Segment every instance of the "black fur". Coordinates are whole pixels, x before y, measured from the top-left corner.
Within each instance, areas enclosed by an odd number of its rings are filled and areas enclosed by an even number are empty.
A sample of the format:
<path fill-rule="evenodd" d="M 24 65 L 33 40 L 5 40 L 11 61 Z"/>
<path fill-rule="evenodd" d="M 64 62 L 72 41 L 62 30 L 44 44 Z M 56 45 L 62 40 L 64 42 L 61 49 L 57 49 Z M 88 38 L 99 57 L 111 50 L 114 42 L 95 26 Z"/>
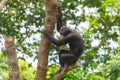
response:
<path fill-rule="evenodd" d="M 64 44 L 69 44 L 70 48 L 70 50 L 69 51 L 65 50 L 61 50 L 59 54 L 59 58 L 61 66 L 65 66 L 64 65 L 66 62 L 69 66 L 70 65 L 76 62 L 79 58 L 82 53 L 83 53 L 84 43 L 83 39 L 78 32 L 72 29 L 68 28 L 62 28 L 61 30 L 60 28 L 61 35 L 65 37 L 61 40 L 58 40 L 54 38 L 54 37 L 49 34 L 49 32 L 47 32 L 44 28 L 43 32 L 50 41 L 57 46 L 66 45 Z"/>
<path fill-rule="evenodd" d="M 43 29 L 42 31 L 47 38 L 54 44 L 57 46 L 66 45 L 64 44 L 69 44 L 70 49 L 69 51 L 67 50 L 61 50 L 59 53 L 59 59 L 61 67 L 64 67 L 66 64 L 68 68 L 69 66 L 69 65 L 73 64 L 78 60 L 80 56 L 83 52 L 84 44 L 83 38 L 81 36 L 76 30 L 65 27 L 62 27 L 62 14 L 60 10 L 62 9 L 60 8 L 58 8 L 58 12 L 57 25 L 57 30 L 61 35 L 62 37 L 63 35 L 63 38 L 59 40 L 56 39 L 51 35 L 50 34 L 47 30 L 46 32 L 46 29 Z M 59 71 L 61 71 L 60 69 Z"/>

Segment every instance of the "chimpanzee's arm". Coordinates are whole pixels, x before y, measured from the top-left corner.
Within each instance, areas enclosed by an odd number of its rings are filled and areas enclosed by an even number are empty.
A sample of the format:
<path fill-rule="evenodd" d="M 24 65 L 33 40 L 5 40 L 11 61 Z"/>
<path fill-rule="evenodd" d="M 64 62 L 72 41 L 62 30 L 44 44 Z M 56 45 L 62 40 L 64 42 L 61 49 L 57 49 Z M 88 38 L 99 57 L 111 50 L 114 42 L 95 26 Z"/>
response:
<path fill-rule="evenodd" d="M 42 31 L 47 38 L 54 44 L 57 46 L 66 45 L 64 44 L 68 43 L 67 39 L 65 40 L 66 39 L 62 40 L 58 40 L 56 39 L 51 35 L 50 34 L 50 33 L 44 29 Z"/>
<path fill-rule="evenodd" d="M 62 24 L 62 11 L 61 6 L 58 7 L 58 11 L 57 24 L 57 30 L 59 33 L 59 30 L 63 27 Z"/>
<path fill-rule="evenodd" d="M 50 41 L 51 42 L 57 46 L 62 46 L 60 45 L 65 44 L 63 42 L 56 39 L 51 35 L 50 34 L 49 32 L 44 29 L 42 31 L 44 34 Z"/>

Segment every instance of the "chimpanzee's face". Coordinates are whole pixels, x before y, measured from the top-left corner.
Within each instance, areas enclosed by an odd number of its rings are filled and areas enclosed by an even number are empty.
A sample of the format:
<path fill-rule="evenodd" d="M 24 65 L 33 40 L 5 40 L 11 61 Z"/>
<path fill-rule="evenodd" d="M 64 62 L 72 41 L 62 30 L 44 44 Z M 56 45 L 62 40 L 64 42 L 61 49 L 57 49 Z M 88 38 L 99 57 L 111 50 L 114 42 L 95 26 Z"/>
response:
<path fill-rule="evenodd" d="M 61 28 L 59 32 L 62 36 L 65 36 L 69 34 L 70 33 L 70 29 L 65 27 L 66 28 Z"/>

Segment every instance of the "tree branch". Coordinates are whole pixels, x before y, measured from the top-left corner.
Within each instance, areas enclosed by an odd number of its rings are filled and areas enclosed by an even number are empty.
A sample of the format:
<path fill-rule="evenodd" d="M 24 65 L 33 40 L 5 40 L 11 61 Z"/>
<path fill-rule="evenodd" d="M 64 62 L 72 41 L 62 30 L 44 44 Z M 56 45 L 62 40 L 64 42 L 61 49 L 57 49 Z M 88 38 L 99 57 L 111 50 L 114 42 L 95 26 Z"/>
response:
<path fill-rule="evenodd" d="M 114 24 L 118 19 L 120 16 L 118 16 L 120 15 L 116 16 L 115 20 L 110 24 L 110 27 L 114 25 Z M 119 13 L 119 9 L 117 13 L 118 15 Z"/>
<path fill-rule="evenodd" d="M 6 5 L 9 0 L 2 0 L 0 4 L 0 11 L 2 11 L 3 7 Z"/>
<path fill-rule="evenodd" d="M 81 67 L 82 66 L 79 60 L 76 62 L 76 63 L 70 66 L 68 71 L 66 72 L 63 70 L 59 73 L 55 75 L 53 79 L 51 80 L 61 80 L 64 74 L 65 74 L 69 71 L 78 67 Z"/>

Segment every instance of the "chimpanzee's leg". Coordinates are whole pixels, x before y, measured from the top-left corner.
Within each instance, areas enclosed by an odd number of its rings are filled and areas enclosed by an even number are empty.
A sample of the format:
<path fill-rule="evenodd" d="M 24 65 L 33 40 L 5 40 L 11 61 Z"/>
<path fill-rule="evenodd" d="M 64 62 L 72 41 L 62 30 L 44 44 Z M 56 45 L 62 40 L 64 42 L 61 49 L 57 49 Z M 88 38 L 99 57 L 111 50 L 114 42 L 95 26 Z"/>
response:
<path fill-rule="evenodd" d="M 65 62 L 62 60 L 61 55 L 66 53 L 70 53 L 69 52 L 68 50 L 61 50 L 59 54 L 59 62 L 61 66 L 57 71 L 57 73 L 60 73 L 63 68 L 64 68 Z"/>
<path fill-rule="evenodd" d="M 77 59 L 73 53 L 71 53 L 67 50 L 61 50 L 59 54 L 59 61 L 61 66 L 58 71 L 58 73 L 61 72 L 62 69 L 64 69 L 64 71 L 67 71 L 69 67 L 69 65 L 74 64 L 77 60 Z"/>
<path fill-rule="evenodd" d="M 66 62 L 68 65 L 74 64 L 78 59 L 74 54 L 70 53 L 64 53 L 60 55 L 61 63 L 64 63 L 64 66 Z"/>
<path fill-rule="evenodd" d="M 61 66 L 64 67 L 64 66 L 66 62 L 64 61 L 64 57 L 61 56 L 61 55 L 69 53 L 69 51 L 67 50 L 61 50 L 59 54 L 59 61 Z"/>

